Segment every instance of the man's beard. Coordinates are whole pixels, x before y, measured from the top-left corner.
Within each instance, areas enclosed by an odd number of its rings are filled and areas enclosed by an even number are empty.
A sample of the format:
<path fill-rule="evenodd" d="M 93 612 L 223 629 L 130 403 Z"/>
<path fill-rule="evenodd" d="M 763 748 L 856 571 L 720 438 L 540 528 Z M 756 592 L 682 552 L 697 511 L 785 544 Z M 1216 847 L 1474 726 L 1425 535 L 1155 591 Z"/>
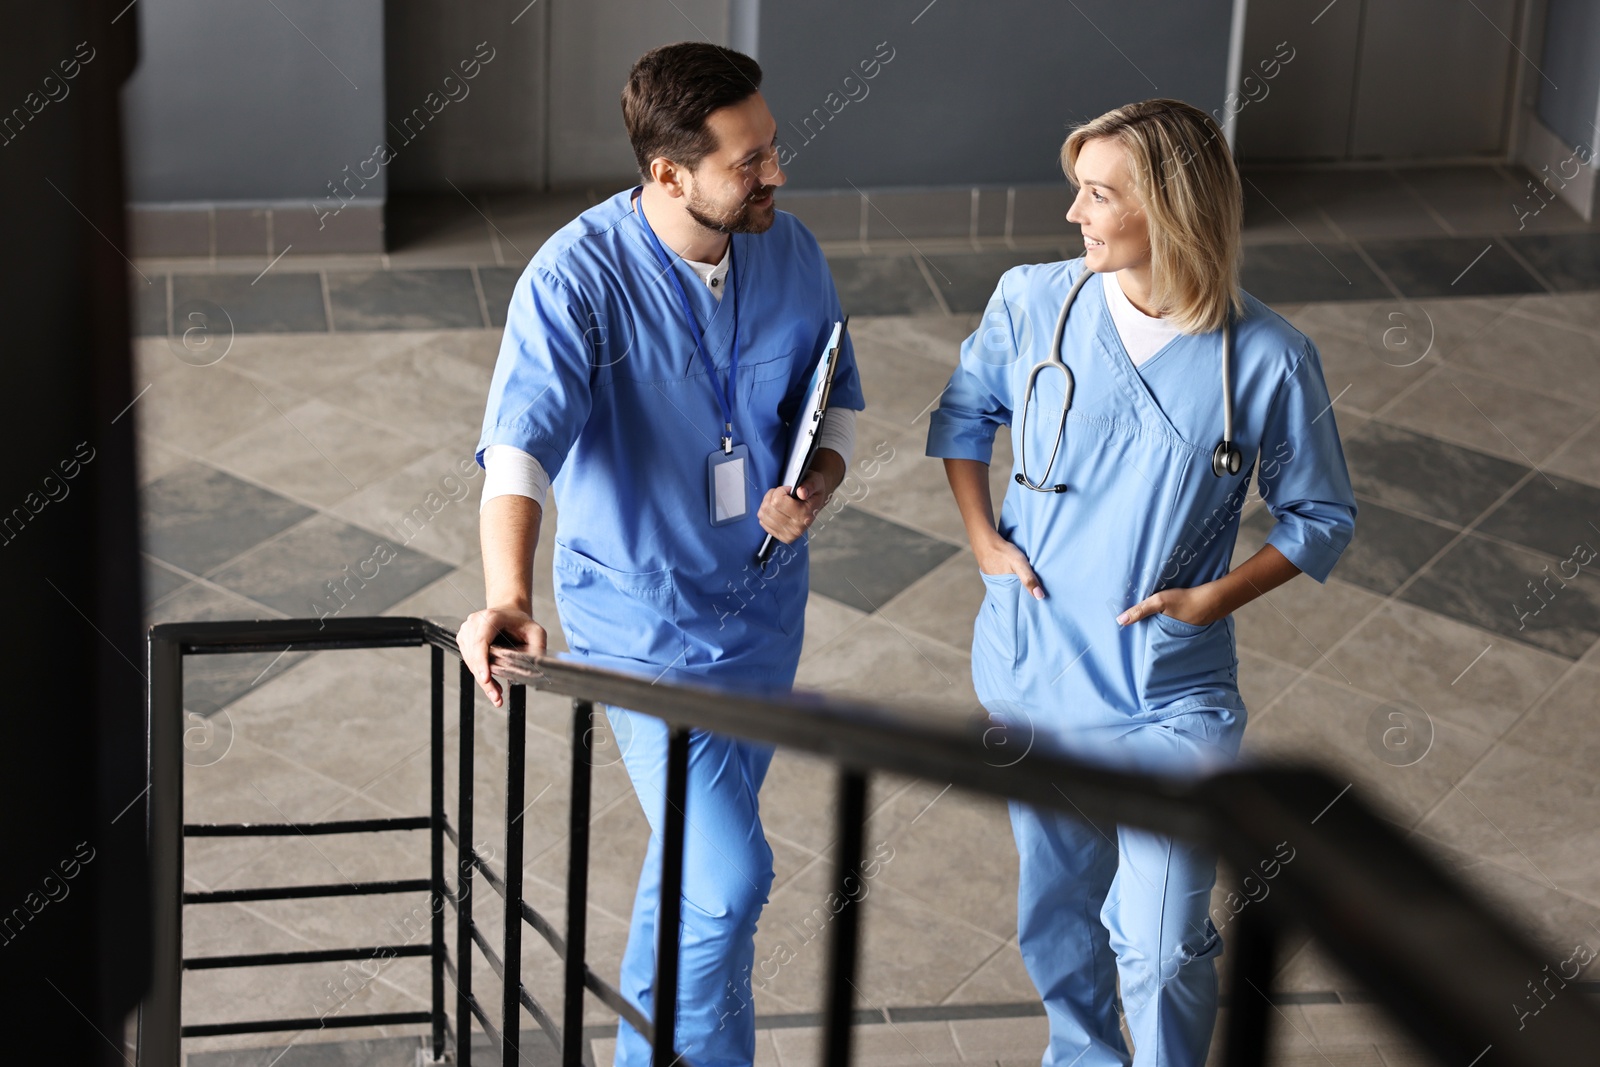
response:
<path fill-rule="evenodd" d="M 726 234 L 740 233 L 757 234 L 766 232 L 775 223 L 775 203 L 758 209 L 751 201 L 773 192 L 776 186 L 761 186 L 731 211 L 717 212 L 710 208 L 706 201 L 695 195 L 689 197 L 685 210 L 698 224 L 714 232 Z"/>

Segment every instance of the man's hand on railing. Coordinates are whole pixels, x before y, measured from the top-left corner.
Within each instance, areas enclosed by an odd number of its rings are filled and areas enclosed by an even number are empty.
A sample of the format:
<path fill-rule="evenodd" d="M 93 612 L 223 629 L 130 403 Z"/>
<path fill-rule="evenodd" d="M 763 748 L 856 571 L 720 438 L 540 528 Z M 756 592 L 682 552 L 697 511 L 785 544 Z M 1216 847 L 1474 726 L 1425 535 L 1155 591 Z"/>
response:
<path fill-rule="evenodd" d="M 531 655 L 544 655 L 546 648 L 547 631 L 525 611 L 518 609 L 487 608 L 473 613 L 464 621 L 457 634 L 457 642 L 463 661 L 496 708 L 503 706 L 503 691 L 501 685 L 490 675 L 488 648 L 492 642 L 519 649 Z"/>

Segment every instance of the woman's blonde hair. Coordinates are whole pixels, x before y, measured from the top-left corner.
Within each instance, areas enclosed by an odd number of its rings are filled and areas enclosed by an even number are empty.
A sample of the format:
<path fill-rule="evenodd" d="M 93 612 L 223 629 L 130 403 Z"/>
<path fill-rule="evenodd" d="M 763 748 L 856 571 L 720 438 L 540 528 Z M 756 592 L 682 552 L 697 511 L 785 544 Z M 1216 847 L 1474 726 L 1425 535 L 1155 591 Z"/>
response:
<path fill-rule="evenodd" d="M 1152 299 L 1161 314 L 1187 333 L 1203 333 L 1221 328 L 1229 309 L 1242 314 L 1243 306 L 1238 280 L 1242 202 L 1240 178 L 1221 130 L 1208 114 L 1189 104 L 1174 99 L 1153 99 L 1120 107 L 1072 130 L 1061 149 L 1061 163 L 1068 180 L 1077 187 L 1075 164 L 1086 141 L 1103 136 L 1124 146 L 1136 196 L 1147 215 L 1152 259 Z"/>

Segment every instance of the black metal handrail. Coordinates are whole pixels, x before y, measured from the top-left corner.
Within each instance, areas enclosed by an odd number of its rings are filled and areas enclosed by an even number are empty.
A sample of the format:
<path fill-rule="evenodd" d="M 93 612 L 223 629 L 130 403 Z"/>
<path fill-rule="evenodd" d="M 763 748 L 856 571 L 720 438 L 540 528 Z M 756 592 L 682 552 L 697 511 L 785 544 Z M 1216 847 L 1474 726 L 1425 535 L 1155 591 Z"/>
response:
<path fill-rule="evenodd" d="M 1108 769 L 1034 747 L 1024 757 L 998 762 L 977 728 L 935 723 L 887 708 L 800 695 L 756 696 L 646 680 L 564 661 L 493 649 L 494 673 L 509 684 L 505 872 L 498 875 L 472 846 L 475 679 L 458 663 L 460 772 L 455 823 L 444 812 L 445 656 L 459 656 L 452 633 L 426 620 L 403 617 L 162 624 L 150 631 L 149 830 L 155 901 L 155 975 L 139 1021 L 140 1064 L 177 1064 L 181 1037 L 341 1026 L 430 1023 L 432 1058 L 469 1066 L 474 1019 L 504 1065 L 517 1063 L 524 1009 L 569 1067 L 581 1065 L 585 990 L 634 1025 L 651 1042 L 656 1065 L 681 1064 L 668 1010 L 655 1026 L 586 963 L 586 914 L 595 704 L 632 708 L 664 719 L 670 725 L 656 1004 L 676 1003 L 679 901 L 689 730 L 699 728 L 824 756 L 840 767 L 833 885 L 845 904 L 831 925 L 826 974 L 823 1064 L 849 1063 L 859 935 L 850 879 L 859 876 L 868 774 L 888 772 L 944 782 L 976 792 L 1208 842 L 1237 867 L 1248 868 L 1282 841 L 1294 842 L 1295 862 L 1281 866 L 1272 895 L 1239 914 L 1233 932 L 1227 1063 L 1264 1064 L 1278 936 L 1290 922 L 1303 926 L 1419 1043 L 1447 1064 L 1587 1064 L 1600 1044 L 1600 1013 L 1580 997 L 1554 997 L 1530 1027 L 1514 1010 L 1545 964 L 1520 936 L 1350 790 L 1314 768 L 1245 768 L 1193 781 Z M 312 823 L 185 825 L 182 820 L 182 656 L 280 650 L 290 645 L 302 651 L 431 645 L 431 813 L 426 817 Z M 183 1026 L 178 1009 L 182 970 L 381 957 L 399 950 L 433 959 L 432 1011 Z M 182 959 L 182 907 L 219 900 L 422 890 L 433 902 L 432 944 Z M 182 892 L 183 837 L 378 832 L 429 829 L 430 877 L 345 885 Z M 566 934 L 521 897 L 526 687 L 574 698 Z M 524 922 L 565 961 L 560 1021 L 532 996 L 520 978 Z M 504 911 L 504 939 L 497 951 L 471 917 L 476 874 L 497 894 Z M 498 1023 L 470 987 L 474 948 L 504 982 Z M 445 842 L 456 847 L 456 889 L 444 880 Z M 450 953 L 443 909 L 456 912 L 456 945 Z M 456 988 L 454 1024 L 444 1004 L 447 979 Z"/>

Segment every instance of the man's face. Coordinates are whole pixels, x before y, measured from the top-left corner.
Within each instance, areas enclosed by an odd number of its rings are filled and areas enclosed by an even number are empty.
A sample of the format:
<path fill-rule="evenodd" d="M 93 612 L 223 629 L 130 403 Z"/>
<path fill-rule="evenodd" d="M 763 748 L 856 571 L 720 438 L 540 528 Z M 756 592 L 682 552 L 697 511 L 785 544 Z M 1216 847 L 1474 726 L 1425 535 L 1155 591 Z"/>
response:
<path fill-rule="evenodd" d="M 721 233 L 763 233 L 775 222 L 774 190 L 787 181 L 777 161 L 776 123 L 762 96 L 757 92 L 739 103 L 715 110 L 707 117 L 707 128 L 716 140 L 717 148 L 703 158 L 697 167 L 683 175 L 687 213 L 705 228 Z"/>

